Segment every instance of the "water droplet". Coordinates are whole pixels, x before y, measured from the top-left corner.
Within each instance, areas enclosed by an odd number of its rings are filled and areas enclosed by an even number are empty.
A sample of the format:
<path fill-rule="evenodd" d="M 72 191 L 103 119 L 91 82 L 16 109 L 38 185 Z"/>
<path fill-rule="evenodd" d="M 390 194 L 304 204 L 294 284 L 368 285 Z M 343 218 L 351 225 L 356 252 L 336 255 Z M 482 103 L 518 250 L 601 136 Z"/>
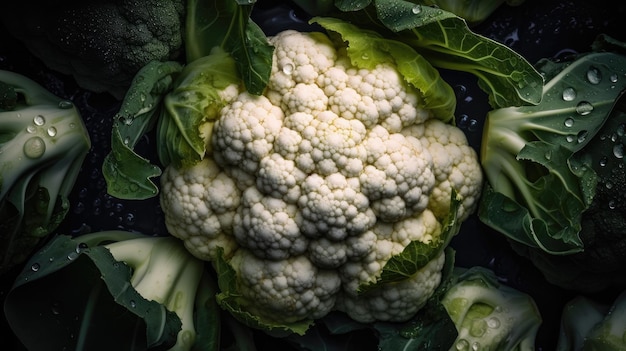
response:
<path fill-rule="evenodd" d="M 27 132 L 31 134 L 35 133 L 37 129 L 36 128 L 35 126 L 31 125 L 29 125 L 26 129 Z"/>
<path fill-rule="evenodd" d="M 617 83 L 618 79 L 618 75 L 616 74 L 611 74 L 609 78 L 610 82 L 615 83 Z"/>
<path fill-rule="evenodd" d="M 488 319 L 487 324 L 490 328 L 494 329 L 499 327 L 500 325 L 500 321 L 499 319 L 495 317 L 492 317 Z"/>
<path fill-rule="evenodd" d="M 23 150 L 24 154 L 29 158 L 33 159 L 37 159 L 41 157 L 45 153 L 46 147 L 44 140 L 39 137 L 35 136 L 30 138 L 24 143 Z"/>
<path fill-rule="evenodd" d="M 610 200 L 608 204 L 609 209 L 615 209 L 616 205 L 614 200 Z"/>
<path fill-rule="evenodd" d="M 577 142 L 579 143 L 584 143 L 588 135 L 588 131 L 584 130 L 581 130 L 577 135 Z"/>
<path fill-rule="evenodd" d="M 33 123 L 37 126 L 41 126 L 45 124 L 45 117 L 41 115 L 38 115 L 33 118 Z"/>
<path fill-rule="evenodd" d="M 600 159 L 599 164 L 601 167 L 605 167 L 606 166 L 608 162 L 608 158 L 605 156 L 604 156 Z"/>
<path fill-rule="evenodd" d="M 547 151 L 544 155 L 544 156 L 546 160 L 550 160 L 551 159 L 552 153 L 551 151 Z"/>
<path fill-rule="evenodd" d="M 619 125 L 618 126 L 615 132 L 617 136 L 621 137 L 625 135 L 626 133 L 626 124 L 623 123 Z"/>
<path fill-rule="evenodd" d="M 474 119 L 470 119 L 468 126 L 468 131 L 476 131 L 478 128 L 478 121 Z"/>
<path fill-rule="evenodd" d="M 125 145 L 129 145 L 130 143 L 130 139 L 131 138 L 128 137 L 124 138 L 123 142 Z"/>
<path fill-rule="evenodd" d="M 480 344 L 478 342 L 474 342 L 472 345 L 472 349 L 473 351 L 477 351 L 480 350 Z"/>
<path fill-rule="evenodd" d="M 613 153 L 615 157 L 620 159 L 623 158 L 624 154 L 624 145 L 620 143 L 621 144 L 618 144 L 614 145 L 613 149 Z"/>
<path fill-rule="evenodd" d="M 463 339 L 459 339 L 456 343 L 455 346 L 456 350 L 461 351 L 468 350 L 469 348 L 469 343 L 467 340 Z"/>
<path fill-rule="evenodd" d="M 37 272 L 40 268 L 40 264 L 38 263 L 34 263 L 31 265 L 31 269 L 33 272 Z"/>
<path fill-rule="evenodd" d="M 67 255 L 67 259 L 71 261 L 77 258 L 78 257 L 78 253 L 74 252 L 72 252 Z"/>
<path fill-rule="evenodd" d="M 365 60 L 369 60 L 370 57 L 369 56 L 367 53 L 363 53 L 361 56 L 361 59 Z"/>
<path fill-rule="evenodd" d="M 73 103 L 72 102 L 67 100 L 64 100 L 59 102 L 58 107 L 62 109 L 69 109 L 73 107 Z"/>
<path fill-rule="evenodd" d="M 575 89 L 571 87 L 567 87 L 569 88 L 564 89 L 562 93 L 562 99 L 565 101 L 572 101 L 575 99 L 577 94 L 576 93 Z"/>
<path fill-rule="evenodd" d="M 574 119 L 570 117 L 569 117 L 565 119 L 564 124 L 567 127 L 572 127 L 574 124 Z"/>
<path fill-rule="evenodd" d="M 575 136 L 571 135 L 567 135 L 566 137 L 566 141 L 571 143 L 572 142 L 576 139 Z"/>
<path fill-rule="evenodd" d="M 593 105 L 590 103 L 586 101 L 581 101 L 576 107 L 576 112 L 582 116 L 587 115 L 593 111 Z"/>
<path fill-rule="evenodd" d="M 54 127 L 50 127 L 47 129 L 47 133 L 50 137 L 54 137 L 57 133 L 57 129 Z"/>
<path fill-rule="evenodd" d="M 74 252 L 79 253 L 88 248 L 88 245 L 86 243 L 82 243 L 82 242 L 78 244 L 77 245 Z"/>
<path fill-rule="evenodd" d="M 130 307 L 135 308 L 136 306 L 136 302 L 133 300 L 131 300 L 130 303 Z"/>
<path fill-rule="evenodd" d="M 587 72 L 587 73 L 586 77 L 589 83 L 594 84 L 598 84 L 601 82 L 602 78 L 602 74 L 600 70 L 596 67 L 595 66 L 591 66 Z"/>
<path fill-rule="evenodd" d="M 415 5 L 411 10 L 413 14 L 420 14 L 422 11 L 422 6 L 418 4 L 419 5 Z"/>
<path fill-rule="evenodd" d="M 56 315 L 60 315 L 62 312 L 61 304 L 58 302 L 53 302 L 52 307 L 51 305 L 51 310 L 52 314 Z"/>
<path fill-rule="evenodd" d="M 459 128 L 464 129 L 468 127 L 470 118 L 469 117 L 468 115 L 464 114 L 462 114 L 459 118 L 457 124 Z"/>

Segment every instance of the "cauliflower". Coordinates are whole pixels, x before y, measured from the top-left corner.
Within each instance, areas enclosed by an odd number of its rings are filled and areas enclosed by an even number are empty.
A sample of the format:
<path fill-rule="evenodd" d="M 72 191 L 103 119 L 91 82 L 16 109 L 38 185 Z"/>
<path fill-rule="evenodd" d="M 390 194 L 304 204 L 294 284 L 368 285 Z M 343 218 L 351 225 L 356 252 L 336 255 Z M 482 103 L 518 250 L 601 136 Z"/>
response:
<path fill-rule="evenodd" d="M 239 94 L 225 103 L 212 125 L 205 160 L 190 166 L 168 165 L 162 176 L 161 202 L 169 232 L 182 240 L 195 256 L 214 263 L 222 279 L 225 265 L 235 277 L 222 284 L 221 302 L 271 325 L 282 325 L 318 319 L 335 310 L 343 311 L 357 321 L 407 321 L 423 306 L 440 283 L 445 257 L 444 248 L 466 218 L 475 210 L 482 183 L 482 175 L 476 154 L 461 131 L 428 109 L 423 94 L 406 80 L 391 60 L 378 62 L 370 68 L 354 63 L 346 44 L 320 32 L 306 33 L 288 30 L 268 38 L 275 49 L 271 77 L 264 95 L 254 95 L 239 87 Z"/>

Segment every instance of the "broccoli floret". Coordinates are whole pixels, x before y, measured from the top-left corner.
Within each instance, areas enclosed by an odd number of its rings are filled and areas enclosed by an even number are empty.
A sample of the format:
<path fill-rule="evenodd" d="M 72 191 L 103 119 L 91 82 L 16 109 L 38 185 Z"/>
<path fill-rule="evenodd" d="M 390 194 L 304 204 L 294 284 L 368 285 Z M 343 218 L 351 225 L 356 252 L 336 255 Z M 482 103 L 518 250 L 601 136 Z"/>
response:
<path fill-rule="evenodd" d="M 469 269 L 455 268 L 455 279 L 441 301 L 458 330 L 458 335 L 453 348 L 459 350 L 529 350 L 534 348 L 536 335 L 542 319 L 534 300 L 530 295 L 499 282 L 494 272 L 484 267 L 476 266 Z"/>
<path fill-rule="evenodd" d="M 58 226 L 65 216 L 69 208 L 67 197 L 73 187 L 83 162 L 91 146 L 89 136 L 78 109 L 72 102 L 59 98 L 32 80 L 22 75 L 7 71 L 0 71 L 0 269 L 1 273 L 24 261 L 41 241 Z"/>
<path fill-rule="evenodd" d="M 137 71 L 150 61 L 164 61 L 178 59 L 182 53 L 185 4 L 185 0 L 120 0 L 86 1 L 66 0 L 54 2 L 39 0 L 24 2 L 3 2 L 0 6 L 0 17 L 11 34 L 23 42 L 30 51 L 51 69 L 72 76 L 81 87 L 94 92 L 108 92 L 118 99 L 122 98 Z"/>

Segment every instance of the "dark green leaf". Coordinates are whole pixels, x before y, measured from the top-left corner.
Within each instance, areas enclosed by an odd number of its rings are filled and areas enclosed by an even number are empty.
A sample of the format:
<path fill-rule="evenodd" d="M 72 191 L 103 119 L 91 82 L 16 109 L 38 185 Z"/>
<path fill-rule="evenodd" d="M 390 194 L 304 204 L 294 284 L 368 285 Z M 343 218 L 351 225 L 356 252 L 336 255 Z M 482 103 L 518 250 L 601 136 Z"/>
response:
<path fill-rule="evenodd" d="M 161 171 L 159 167 L 153 164 L 147 159 L 137 154 L 134 150 L 137 143 L 154 125 L 158 116 L 158 110 L 162 99 L 166 92 L 172 87 L 174 77 L 183 68 L 178 62 L 158 62 L 154 61 L 143 67 L 137 74 L 123 101 L 121 108 L 115 117 L 111 138 L 111 152 L 106 156 L 102 169 L 107 185 L 107 190 L 110 195 L 123 199 L 146 199 L 157 195 L 158 189 L 151 179 L 160 175 Z"/>
<path fill-rule="evenodd" d="M 243 80 L 248 91 L 253 94 L 260 95 L 268 83 L 271 70 L 273 49 L 263 31 L 249 18 L 255 1 L 243 1 L 229 0 L 225 1 L 211 0 L 191 0 L 188 5 L 188 19 L 186 35 L 188 62 L 209 55 L 214 48 L 221 48 L 231 54 L 236 62 L 240 76 Z"/>
<path fill-rule="evenodd" d="M 613 159 L 614 147 L 619 145 L 620 115 L 616 113 L 617 120 L 607 123 L 621 91 L 626 87 L 625 83 L 615 78 L 626 73 L 626 57 L 610 52 L 591 52 L 578 55 L 567 61 L 541 60 L 536 67 L 549 79 L 543 90 L 543 99 L 539 105 L 502 108 L 490 111 L 487 117 L 481 152 L 481 160 L 489 185 L 482 197 L 478 215 L 483 222 L 515 241 L 553 255 L 565 255 L 583 251 L 583 240 L 578 236 L 582 228 L 581 218 L 592 202 L 600 179 L 597 172 L 604 172 L 610 159 L 612 166 L 623 165 L 622 160 Z"/>
<path fill-rule="evenodd" d="M 365 9 L 365 8 L 371 4 L 372 0 L 335 0 L 335 6 L 341 11 L 347 12 L 352 11 L 357 11 Z"/>
<path fill-rule="evenodd" d="M 87 350 L 145 350 L 149 347 L 171 347 L 176 341 L 176 337 L 181 324 L 177 316 L 158 303 L 146 300 L 133 289 L 129 282 L 131 271 L 125 264 L 116 261 L 105 247 L 87 247 L 79 241 L 60 234 L 31 258 L 16 280 L 14 285 L 6 297 L 4 308 L 8 324 L 30 351 L 58 349 Z"/>

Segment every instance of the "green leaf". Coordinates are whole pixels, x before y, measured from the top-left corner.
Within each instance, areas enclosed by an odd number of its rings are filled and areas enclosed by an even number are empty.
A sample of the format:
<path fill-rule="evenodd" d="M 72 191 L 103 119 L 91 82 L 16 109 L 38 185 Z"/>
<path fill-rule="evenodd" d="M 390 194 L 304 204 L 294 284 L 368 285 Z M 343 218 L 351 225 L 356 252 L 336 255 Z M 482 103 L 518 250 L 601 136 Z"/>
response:
<path fill-rule="evenodd" d="M 544 97 L 539 105 L 502 108 L 490 111 L 486 120 L 481 149 L 481 161 L 489 184 L 481 199 L 478 215 L 481 221 L 515 241 L 553 255 L 566 255 L 585 250 L 579 234 L 582 228 L 581 219 L 592 202 L 599 179 L 598 172 L 606 172 L 607 167 L 603 160 L 610 160 L 621 123 L 619 112 L 612 113 L 622 90 L 626 87 L 625 82 L 611 78 L 626 74 L 626 56 L 608 52 L 591 52 L 578 55 L 571 60 L 558 62 L 543 60 L 537 64 L 538 69 L 549 79 L 545 85 L 542 93 Z M 616 166 L 624 163 L 619 160 L 610 164 Z M 616 121 L 606 122 L 611 117 L 618 117 Z"/>
<path fill-rule="evenodd" d="M 158 189 L 151 179 L 161 174 L 160 168 L 135 152 L 134 148 L 140 139 L 150 131 L 156 121 L 161 100 L 167 91 L 171 88 L 175 76 L 183 68 L 178 62 L 159 62 L 153 61 L 144 66 L 136 75 L 122 103 L 120 110 L 115 117 L 111 138 L 111 151 L 105 158 L 102 169 L 107 186 L 107 192 L 112 196 L 122 199 L 145 199 L 158 195 Z"/>
<path fill-rule="evenodd" d="M 175 342 L 182 323 L 178 317 L 157 302 L 145 300 L 129 283 L 131 272 L 129 267 L 115 260 L 109 251 L 101 246 L 90 247 L 66 235 L 58 235 L 28 261 L 6 297 L 4 307 L 6 318 L 12 329 L 25 346 L 31 351 L 58 349 L 89 350 L 144 350 L 149 347 L 171 347 Z"/>
<path fill-rule="evenodd" d="M 430 109 L 440 120 L 449 121 L 453 119 L 456 106 L 455 96 L 452 87 L 442 79 L 437 70 L 422 56 L 409 46 L 401 42 L 385 38 L 376 32 L 363 29 L 341 20 L 328 17 L 316 17 L 311 21 L 319 24 L 327 30 L 340 34 L 342 40 L 347 43 L 347 54 L 354 65 L 360 68 L 373 69 L 377 64 L 388 63 L 396 66 L 399 72 L 408 83 L 420 92 L 424 100 L 424 107 Z"/>
<path fill-rule="evenodd" d="M 371 4 L 372 0 L 335 0 L 335 6 L 340 10 L 345 12 L 352 11 L 357 11 L 365 9 L 365 8 Z"/>
<path fill-rule="evenodd" d="M 230 53 L 236 61 L 239 74 L 249 92 L 260 96 L 267 85 L 271 71 L 273 49 L 262 30 L 249 18 L 255 1 L 243 1 L 229 0 L 225 1 L 211 0 L 191 0 L 187 6 L 186 41 L 187 59 L 188 63 L 208 55 L 216 48 L 220 48 Z"/>
<path fill-rule="evenodd" d="M 211 152 L 210 134 L 212 123 L 220 117 L 220 110 L 225 104 L 221 96 L 222 91 L 230 85 L 240 85 L 237 69 L 231 55 L 224 51 L 218 50 L 209 55 L 198 59 L 185 66 L 179 75 L 171 91 L 164 97 L 163 104 L 157 127 L 157 150 L 160 162 L 164 166 L 168 166 L 171 162 L 177 166 L 186 166 L 201 160 L 207 152 Z"/>
<path fill-rule="evenodd" d="M 147 159 L 138 155 L 133 149 L 123 142 L 120 133 L 119 126 L 114 125 L 112 132 L 112 151 L 105 157 L 102 169 L 105 180 L 107 184 L 107 191 L 109 195 L 122 199 L 145 199 L 153 197 L 158 194 L 158 187 L 150 179 L 161 175 L 161 169 L 157 166 L 153 164 Z"/>

